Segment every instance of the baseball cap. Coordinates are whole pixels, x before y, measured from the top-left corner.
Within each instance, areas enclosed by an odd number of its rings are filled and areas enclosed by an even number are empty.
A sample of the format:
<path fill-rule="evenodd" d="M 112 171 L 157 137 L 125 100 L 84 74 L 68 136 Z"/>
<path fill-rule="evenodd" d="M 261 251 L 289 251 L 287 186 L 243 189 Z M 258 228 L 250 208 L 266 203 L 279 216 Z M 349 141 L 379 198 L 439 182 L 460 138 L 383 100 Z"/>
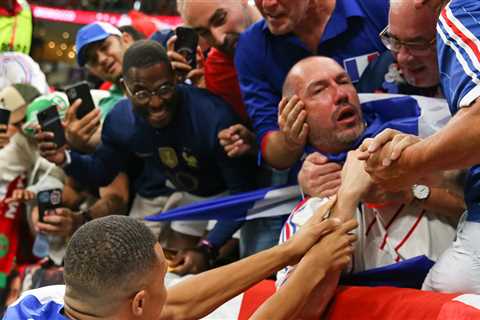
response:
<path fill-rule="evenodd" d="M 76 43 L 75 43 L 77 54 L 77 61 L 80 66 L 84 66 L 86 64 L 85 53 L 85 49 L 88 45 L 105 39 L 111 35 L 121 36 L 122 35 L 121 31 L 114 26 L 108 23 L 104 22 L 96 22 L 87 25 L 81 28 L 78 32 L 76 36 Z"/>
<path fill-rule="evenodd" d="M 65 116 L 66 112 L 70 105 L 67 97 L 65 93 L 57 91 L 47 95 L 41 96 L 36 99 L 28 105 L 26 109 L 25 118 L 25 123 L 22 129 L 24 133 L 28 136 L 34 136 L 35 132 L 35 128 L 38 123 L 37 114 L 52 105 L 56 105 L 60 118 L 63 120 Z"/>
<path fill-rule="evenodd" d="M 14 124 L 24 119 L 27 105 L 37 97 L 41 95 L 35 87 L 27 84 L 15 84 L 6 87 L 0 91 L 0 107 L 11 111 L 10 122 Z"/>

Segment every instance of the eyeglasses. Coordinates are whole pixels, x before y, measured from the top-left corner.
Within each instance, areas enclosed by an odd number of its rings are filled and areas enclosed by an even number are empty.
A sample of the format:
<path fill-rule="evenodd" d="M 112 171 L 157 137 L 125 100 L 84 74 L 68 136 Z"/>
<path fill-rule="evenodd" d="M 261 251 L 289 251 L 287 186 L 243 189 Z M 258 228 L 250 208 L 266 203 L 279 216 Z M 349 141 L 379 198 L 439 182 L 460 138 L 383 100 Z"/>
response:
<path fill-rule="evenodd" d="M 389 33 L 388 25 L 379 35 L 382 42 L 389 50 L 396 53 L 399 52 L 402 46 L 408 50 L 412 55 L 424 56 L 430 54 L 432 47 L 435 43 L 436 39 L 434 36 L 432 40 L 428 41 L 402 41 L 398 39 Z"/>
<path fill-rule="evenodd" d="M 126 89 L 128 93 L 137 103 L 142 104 L 148 104 L 151 100 L 154 95 L 163 99 L 167 99 L 171 96 L 175 89 L 175 87 L 173 84 L 169 83 L 164 84 L 154 91 L 149 91 L 144 89 L 137 91 L 133 94 L 126 82 L 124 82 Z"/>

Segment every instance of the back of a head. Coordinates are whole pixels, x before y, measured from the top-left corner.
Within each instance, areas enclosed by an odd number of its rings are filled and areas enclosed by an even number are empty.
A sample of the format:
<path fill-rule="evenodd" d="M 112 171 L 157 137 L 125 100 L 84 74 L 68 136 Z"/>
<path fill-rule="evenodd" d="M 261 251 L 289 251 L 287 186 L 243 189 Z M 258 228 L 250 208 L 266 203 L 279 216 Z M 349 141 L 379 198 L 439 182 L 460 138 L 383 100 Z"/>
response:
<path fill-rule="evenodd" d="M 135 219 L 123 216 L 112 215 L 107 217 L 96 219 L 84 225 L 75 232 L 68 245 L 64 260 L 64 275 L 67 293 L 71 293 L 77 298 L 93 299 L 118 298 L 134 293 L 132 291 L 143 285 L 146 277 L 158 261 L 154 247 L 156 243 L 155 237 L 145 225 Z"/>
<path fill-rule="evenodd" d="M 146 68 L 158 64 L 167 64 L 171 69 L 170 61 L 168 57 L 167 53 L 164 47 L 159 43 L 155 41 L 151 40 L 139 40 L 134 43 L 129 47 L 125 53 L 123 60 L 123 75 L 126 79 L 128 73 L 131 68 Z"/>

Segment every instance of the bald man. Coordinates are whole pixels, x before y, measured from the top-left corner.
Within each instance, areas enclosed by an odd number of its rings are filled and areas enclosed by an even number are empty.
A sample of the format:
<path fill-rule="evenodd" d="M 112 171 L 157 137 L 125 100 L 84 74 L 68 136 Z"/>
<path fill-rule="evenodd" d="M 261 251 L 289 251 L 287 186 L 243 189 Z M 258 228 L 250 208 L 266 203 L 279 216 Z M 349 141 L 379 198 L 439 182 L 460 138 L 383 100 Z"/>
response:
<path fill-rule="evenodd" d="M 386 98 L 361 104 L 357 93 L 348 75 L 342 67 L 330 58 L 322 57 L 311 57 L 298 62 L 288 74 L 283 90 L 283 95 L 291 101 L 301 100 L 304 105 L 306 122 L 309 127 L 307 153 L 319 152 L 330 162 L 324 165 L 336 173 L 324 180 L 341 180 L 341 187 L 337 194 L 337 203 L 347 215 L 337 217 L 343 219 L 349 219 L 354 216 L 358 219 L 360 226 L 358 235 L 361 240 L 356 248 L 354 262 L 351 271 L 358 272 L 424 255 L 435 261 L 452 242 L 455 234 L 455 228 L 449 220 L 450 216 L 456 221 L 463 211 L 464 205 L 461 197 L 443 188 L 434 188 L 428 185 L 416 186 L 408 186 L 396 192 L 386 192 L 374 186 L 363 168 L 363 163 L 354 157 L 346 160 L 348 151 L 356 149 L 366 138 L 373 137 L 385 128 L 389 128 L 413 134 L 426 131 L 420 129 L 419 120 L 424 113 L 428 115 L 429 109 L 420 110 L 415 99 L 408 97 Z M 286 241 L 292 230 L 298 230 L 323 202 L 326 198 L 313 196 L 295 209 L 287 221 L 280 241 Z M 291 271 L 282 269 L 277 276 L 279 286 L 288 278 Z M 343 167 L 341 179 L 336 170 Z M 318 175 L 313 179 L 322 179 L 326 176 Z M 280 127 L 285 119 L 279 119 Z M 409 135 L 407 139 L 419 139 Z M 287 109 L 293 104 L 287 104 Z"/>

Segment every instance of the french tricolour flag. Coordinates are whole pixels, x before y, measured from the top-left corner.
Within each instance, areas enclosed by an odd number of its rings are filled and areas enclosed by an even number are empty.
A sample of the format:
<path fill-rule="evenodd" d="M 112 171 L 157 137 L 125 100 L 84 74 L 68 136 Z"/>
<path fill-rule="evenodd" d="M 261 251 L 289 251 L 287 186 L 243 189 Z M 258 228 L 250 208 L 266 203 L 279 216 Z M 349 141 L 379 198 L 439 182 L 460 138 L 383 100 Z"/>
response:
<path fill-rule="evenodd" d="M 379 56 L 379 52 L 370 53 L 365 55 L 355 57 L 344 60 L 344 67 L 351 79 L 354 84 L 359 81 L 361 76 L 367 67 L 370 62 L 374 60 Z"/>
<path fill-rule="evenodd" d="M 267 188 L 249 192 L 202 201 L 154 215 L 144 218 L 149 221 L 191 220 L 251 220 L 259 218 L 288 215 L 291 211 L 301 199 L 301 193 L 298 185 L 273 188 Z"/>

